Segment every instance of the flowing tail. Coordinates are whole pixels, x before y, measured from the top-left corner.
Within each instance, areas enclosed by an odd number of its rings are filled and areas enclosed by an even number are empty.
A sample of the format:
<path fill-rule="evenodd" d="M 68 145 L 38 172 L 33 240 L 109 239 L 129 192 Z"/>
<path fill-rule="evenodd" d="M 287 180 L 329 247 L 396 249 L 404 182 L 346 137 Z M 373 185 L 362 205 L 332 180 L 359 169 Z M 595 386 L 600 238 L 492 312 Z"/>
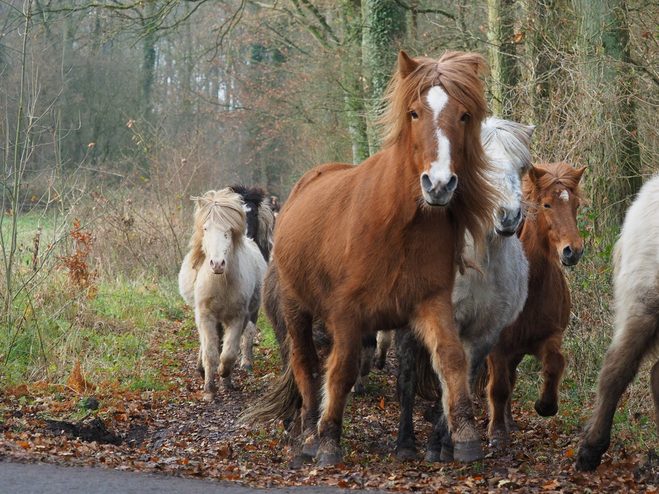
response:
<path fill-rule="evenodd" d="M 283 421 L 286 423 L 292 421 L 296 413 L 302 407 L 302 397 L 297 386 L 294 376 L 290 359 L 287 359 L 284 363 L 284 367 L 283 372 L 279 375 L 271 388 L 251 407 L 239 416 L 239 421 L 244 423 L 249 422 L 264 423 L 272 421 Z M 290 345 L 288 338 L 284 344 Z"/>

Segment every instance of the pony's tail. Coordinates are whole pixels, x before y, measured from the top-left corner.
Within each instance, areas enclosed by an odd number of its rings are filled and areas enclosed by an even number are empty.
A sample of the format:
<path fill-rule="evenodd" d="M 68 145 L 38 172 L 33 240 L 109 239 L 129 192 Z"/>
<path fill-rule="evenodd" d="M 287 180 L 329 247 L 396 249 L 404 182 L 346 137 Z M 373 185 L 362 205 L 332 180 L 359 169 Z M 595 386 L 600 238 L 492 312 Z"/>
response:
<path fill-rule="evenodd" d="M 274 421 L 282 421 L 287 422 L 293 420 L 296 413 L 302 406 L 302 397 L 296 384 L 290 359 L 285 362 L 284 370 L 278 377 L 271 389 L 264 394 L 255 404 L 239 416 L 239 421 L 244 423 L 247 422 L 264 423 Z"/>

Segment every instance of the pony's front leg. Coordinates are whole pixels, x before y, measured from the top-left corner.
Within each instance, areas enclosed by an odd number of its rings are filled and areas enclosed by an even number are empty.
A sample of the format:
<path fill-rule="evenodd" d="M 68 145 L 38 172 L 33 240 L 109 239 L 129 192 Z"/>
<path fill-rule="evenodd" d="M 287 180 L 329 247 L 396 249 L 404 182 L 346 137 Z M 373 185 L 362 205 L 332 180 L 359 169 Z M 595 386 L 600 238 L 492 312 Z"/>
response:
<path fill-rule="evenodd" d="M 219 348 L 220 342 L 217 327 L 218 322 L 212 314 L 203 312 L 198 308 L 195 315 L 199 336 L 201 346 L 198 359 L 198 367 L 203 369 L 204 384 L 203 399 L 210 402 L 214 400 L 216 389 L 214 379 L 219 360 Z"/>
<path fill-rule="evenodd" d="M 359 358 L 361 347 L 361 328 L 350 321 L 332 321 L 333 346 L 327 364 L 327 373 L 323 390 L 322 415 L 318 426 L 319 446 L 316 458 L 319 466 L 336 465 L 343 459 L 340 444 L 343 416 L 350 391 L 357 379 L 359 371 Z"/>
<path fill-rule="evenodd" d="M 453 309 L 450 291 L 446 296 L 425 301 L 419 306 L 413 322 L 413 327 L 416 333 L 424 343 L 429 351 L 434 368 L 438 375 L 442 384 L 443 409 L 446 414 L 454 446 L 453 456 L 456 461 L 470 462 L 482 459 L 484 455 L 480 442 L 480 436 L 476 428 L 472 402 L 468 385 L 468 360 L 453 321 Z"/>
<path fill-rule="evenodd" d="M 555 332 L 553 336 L 546 341 L 539 352 L 539 356 L 542 364 L 543 382 L 543 387 L 540 398 L 535 402 L 535 409 L 539 415 L 545 417 L 554 416 L 558 411 L 558 395 L 559 387 L 566 364 L 565 359 L 561 352 L 562 340 L 562 332 Z"/>

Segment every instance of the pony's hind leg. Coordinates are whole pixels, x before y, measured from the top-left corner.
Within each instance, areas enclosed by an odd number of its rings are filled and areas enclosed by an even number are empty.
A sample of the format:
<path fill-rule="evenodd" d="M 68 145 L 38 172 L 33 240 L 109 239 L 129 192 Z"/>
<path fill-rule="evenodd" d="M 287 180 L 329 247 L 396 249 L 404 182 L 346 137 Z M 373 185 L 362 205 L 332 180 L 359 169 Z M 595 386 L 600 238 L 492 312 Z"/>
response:
<path fill-rule="evenodd" d="M 659 361 L 652 366 L 651 372 L 651 379 L 650 381 L 654 407 L 655 413 L 655 421 L 659 431 Z"/>
<path fill-rule="evenodd" d="M 322 416 L 318 424 L 319 446 L 317 454 L 317 463 L 322 466 L 338 464 L 342 459 L 340 444 L 343 416 L 350 390 L 355 383 L 359 372 L 359 357 L 361 346 L 360 328 L 351 321 L 344 317 L 341 322 L 333 321 L 328 321 L 328 327 L 332 328 L 333 342 L 333 347 L 327 362 L 327 373 L 323 390 Z"/>
<path fill-rule="evenodd" d="M 490 411 L 490 421 L 488 429 L 488 434 L 491 444 L 495 445 L 510 442 L 508 422 L 513 421 L 510 406 L 515 379 L 517 366 L 521 360 L 521 356 L 512 356 L 504 351 L 497 346 L 487 359 L 489 371 L 488 396 Z"/>
<path fill-rule="evenodd" d="M 453 319 L 453 309 L 449 292 L 448 296 L 428 301 L 420 306 L 414 322 L 414 328 L 417 334 L 423 341 L 431 356 L 432 363 L 442 384 L 443 408 L 446 414 L 454 446 L 454 457 L 456 461 L 469 462 L 483 459 L 484 455 L 480 442 L 480 435 L 477 430 L 473 410 L 473 406 L 468 385 L 468 360 L 458 333 L 455 329 Z"/>
<path fill-rule="evenodd" d="M 319 413 L 319 381 L 320 369 L 317 351 L 314 345 L 311 315 L 298 309 L 295 302 L 282 297 L 281 302 L 281 313 L 285 320 L 285 326 L 288 331 L 290 344 L 287 353 L 291 361 L 291 365 L 297 386 L 302 397 L 301 422 L 302 427 L 300 461 L 310 461 L 316 454 L 318 447 L 318 432 L 317 428 Z"/>
<path fill-rule="evenodd" d="M 558 411 L 558 393 L 560 384 L 566 364 L 565 359 L 561 352 L 562 338 L 562 332 L 557 329 L 554 333 L 543 345 L 539 353 L 540 359 L 542 364 L 543 382 L 543 389 L 540 397 L 535 404 L 535 409 L 539 415 L 545 417 L 554 416 Z"/>
<path fill-rule="evenodd" d="M 217 328 L 218 322 L 213 315 L 204 313 L 197 309 L 196 316 L 196 320 L 201 346 L 199 355 L 203 372 L 204 381 L 203 400 L 212 402 L 215 397 L 216 388 L 214 380 L 219 361 L 219 354 L 220 340 Z"/>
<path fill-rule="evenodd" d="M 418 377 L 416 366 L 416 359 L 419 352 L 419 344 L 412 331 L 398 330 L 396 334 L 396 355 L 398 362 L 397 389 L 400 411 L 399 427 L 396 444 L 396 458 L 401 461 L 418 459 L 418 454 L 415 437 L 413 421 L 413 409 Z"/>
<path fill-rule="evenodd" d="M 613 341 L 604 358 L 604 362 L 598 378 L 597 396 L 594 414 L 587 426 L 583 441 L 579 449 L 576 468 L 582 471 L 591 471 L 596 469 L 609 446 L 611 429 L 616 408 L 621 396 L 638 371 L 644 355 L 655 348 L 657 343 L 657 317 L 656 308 L 652 311 L 645 308 L 636 308 L 636 313 L 627 318 L 622 328 L 617 328 Z M 654 400 L 656 404 L 657 374 L 656 363 L 652 370 L 651 382 Z"/>
<path fill-rule="evenodd" d="M 242 335 L 240 344 L 241 362 L 241 367 L 246 370 L 249 371 L 253 370 L 253 362 L 254 356 L 253 351 L 254 343 L 258 330 L 256 323 L 258 319 L 258 311 L 255 311 L 251 316 L 249 321 Z"/>
<path fill-rule="evenodd" d="M 220 357 L 220 362 L 218 370 L 225 390 L 231 390 L 233 387 L 230 374 L 239 356 L 240 342 L 245 327 L 247 323 L 247 318 L 241 318 L 232 321 L 226 325 L 223 336 L 222 351 Z"/>
<path fill-rule="evenodd" d="M 383 330 L 378 332 L 377 337 L 377 347 L 375 357 L 374 366 L 378 369 L 383 369 L 385 365 L 388 351 L 391 346 L 394 336 L 394 330 Z"/>
<path fill-rule="evenodd" d="M 362 337 L 362 344 L 360 356 L 360 370 L 355 384 L 352 390 L 357 394 L 361 394 L 365 393 L 365 387 L 368 382 L 373 360 L 377 344 L 376 336 L 370 334 Z"/>

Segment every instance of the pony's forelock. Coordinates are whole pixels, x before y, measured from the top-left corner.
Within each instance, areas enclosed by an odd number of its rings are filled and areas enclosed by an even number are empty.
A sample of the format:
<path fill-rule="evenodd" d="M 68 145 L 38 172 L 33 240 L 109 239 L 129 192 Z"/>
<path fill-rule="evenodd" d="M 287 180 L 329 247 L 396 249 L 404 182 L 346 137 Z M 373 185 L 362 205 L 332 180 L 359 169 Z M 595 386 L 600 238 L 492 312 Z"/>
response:
<path fill-rule="evenodd" d="M 487 71 L 487 62 L 483 56 L 475 53 L 453 52 L 445 52 L 439 60 L 423 57 L 413 59 L 419 65 L 407 77 L 403 77 L 400 70 L 395 73 L 384 95 L 385 110 L 378 123 L 383 127 L 384 139 L 384 148 L 388 147 L 397 141 L 408 119 L 407 115 L 411 103 L 419 98 L 423 92 L 434 86 L 442 86 L 450 98 L 456 99 L 464 106 L 471 117 L 471 123 L 476 122 L 480 125 L 486 114 L 487 106 L 484 96 L 483 85 L 480 74 Z"/>
<path fill-rule="evenodd" d="M 233 243 L 236 247 L 242 244 L 246 226 L 246 217 L 243 209 L 241 196 L 229 188 L 226 188 L 218 191 L 210 190 L 200 197 L 191 196 L 191 200 L 195 201 L 194 232 L 189 245 L 192 255 L 192 265 L 196 268 L 205 258 L 202 248 L 203 232 L 203 225 L 210 219 L 214 224 L 221 225 L 231 230 Z"/>
<path fill-rule="evenodd" d="M 532 163 L 532 159 L 529 147 L 530 143 L 535 127 L 522 124 L 494 117 L 489 117 L 483 123 L 481 135 L 483 146 L 486 147 L 492 143 L 497 143 L 505 149 L 507 156 L 516 158 L 520 167 L 525 171 L 529 169 Z"/>
<path fill-rule="evenodd" d="M 534 203 L 538 201 L 538 195 L 541 191 L 546 190 L 559 183 L 567 188 L 572 194 L 581 199 L 583 194 L 580 184 L 581 172 L 568 163 L 563 162 L 545 163 L 532 165 L 537 169 L 543 173 L 537 178 L 533 187 L 528 184 L 524 187 L 525 193 L 524 199 Z M 527 176 L 524 181 L 531 181 L 531 177 Z"/>

